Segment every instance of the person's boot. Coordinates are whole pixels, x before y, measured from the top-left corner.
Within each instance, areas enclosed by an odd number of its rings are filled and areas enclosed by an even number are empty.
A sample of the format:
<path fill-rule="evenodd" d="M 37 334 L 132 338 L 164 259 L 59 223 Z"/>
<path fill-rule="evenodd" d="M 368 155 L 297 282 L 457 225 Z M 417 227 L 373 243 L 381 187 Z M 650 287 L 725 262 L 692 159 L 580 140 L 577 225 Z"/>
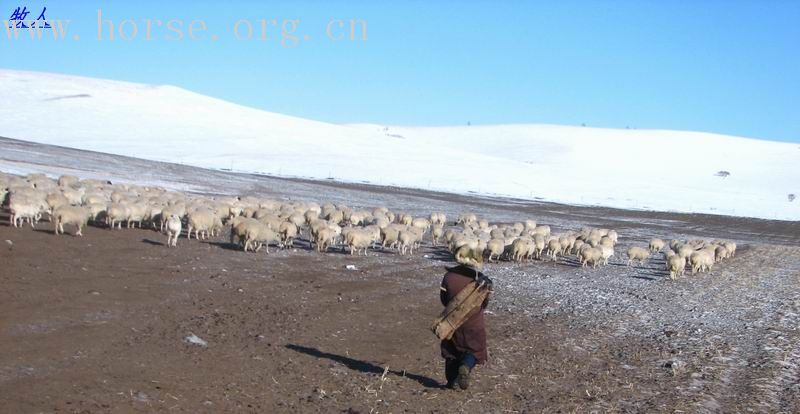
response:
<path fill-rule="evenodd" d="M 459 386 L 462 390 L 467 390 L 469 386 L 469 378 L 471 370 L 469 366 L 465 364 L 459 365 L 458 373 L 457 382 Z"/>
<path fill-rule="evenodd" d="M 445 388 L 450 389 L 455 389 L 457 381 L 458 373 L 458 369 L 460 365 L 457 360 L 445 360 L 445 373 L 447 381 Z"/>

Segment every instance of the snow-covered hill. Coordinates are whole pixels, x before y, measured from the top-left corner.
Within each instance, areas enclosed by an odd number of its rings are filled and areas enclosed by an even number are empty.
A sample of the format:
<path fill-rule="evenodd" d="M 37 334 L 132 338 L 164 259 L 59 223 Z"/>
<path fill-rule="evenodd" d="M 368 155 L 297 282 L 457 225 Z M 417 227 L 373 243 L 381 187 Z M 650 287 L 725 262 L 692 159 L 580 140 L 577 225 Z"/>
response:
<path fill-rule="evenodd" d="M 800 199 L 790 202 L 788 195 L 800 191 L 800 145 L 702 133 L 659 130 L 625 130 L 545 125 L 512 125 L 440 127 L 402 127 L 359 124 L 338 125 L 272 113 L 230 103 L 170 86 L 158 86 L 42 73 L 0 70 L 0 136 L 49 144 L 218 169 L 387 185 L 465 193 L 471 192 L 568 203 L 669 211 L 696 212 L 794 220 L 800 219 Z M 720 171 L 729 171 L 727 178 L 715 175 Z"/>

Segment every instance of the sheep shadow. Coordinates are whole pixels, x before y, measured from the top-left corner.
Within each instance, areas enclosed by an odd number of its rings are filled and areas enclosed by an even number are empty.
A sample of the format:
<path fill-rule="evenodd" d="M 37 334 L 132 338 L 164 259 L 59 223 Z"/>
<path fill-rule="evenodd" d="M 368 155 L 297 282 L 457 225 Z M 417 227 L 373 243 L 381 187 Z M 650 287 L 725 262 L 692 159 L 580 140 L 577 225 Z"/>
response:
<path fill-rule="evenodd" d="M 224 242 L 214 241 L 207 241 L 206 244 L 224 249 L 224 250 L 237 251 L 243 251 L 242 247 L 237 243 Z"/>
<path fill-rule="evenodd" d="M 145 238 L 146 239 L 142 239 L 142 242 L 147 244 L 159 246 L 165 246 L 166 244 L 162 242 L 149 239 Z"/>
<path fill-rule="evenodd" d="M 51 226 L 44 226 L 40 225 L 37 223 L 36 225 L 32 227 L 32 230 L 36 232 L 40 232 L 47 233 L 55 235 L 55 228 L 51 228 Z M 26 227 L 30 227 L 30 226 L 26 224 Z"/>
<path fill-rule="evenodd" d="M 630 277 L 632 278 L 641 279 L 643 280 L 654 281 L 658 279 L 662 279 L 664 275 L 647 274 L 645 275 L 634 275 Z"/>
<path fill-rule="evenodd" d="M 287 344 L 285 347 L 296 352 L 304 354 L 320 359 L 327 359 L 344 365 L 349 369 L 363 373 L 381 375 L 386 369 L 375 364 L 340 355 L 324 352 L 315 348 L 292 344 Z M 400 377 L 405 377 L 415 381 L 427 388 L 440 389 L 445 387 L 435 380 L 421 375 L 409 373 L 404 371 L 388 370 L 388 373 Z"/>

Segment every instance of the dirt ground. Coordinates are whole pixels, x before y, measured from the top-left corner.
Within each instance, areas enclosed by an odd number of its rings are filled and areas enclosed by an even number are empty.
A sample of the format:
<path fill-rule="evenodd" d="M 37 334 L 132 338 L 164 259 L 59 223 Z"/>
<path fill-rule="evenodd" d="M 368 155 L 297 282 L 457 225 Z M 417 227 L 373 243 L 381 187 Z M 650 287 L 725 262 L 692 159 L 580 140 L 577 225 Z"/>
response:
<path fill-rule="evenodd" d="M 340 184 L 247 177 L 247 189 L 280 197 L 318 195 L 317 200 L 350 200 L 350 206 L 384 205 L 413 212 L 470 210 L 495 222 L 533 217 L 557 231 L 601 224 L 617 229 L 622 235 L 618 253 L 653 236 L 725 238 L 739 242 L 738 255 L 720 264 L 711 272 L 674 281 L 664 279 L 663 259 L 654 258 L 642 266 L 625 267 L 624 253 L 613 257 L 609 265 L 595 270 L 577 267 L 572 259 L 515 264 L 506 262 L 486 266 L 496 290 L 488 310 L 490 362 L 477 368 L 470 391 L 442 390 L 443 364 L 429 324 L 441 309 L 437 288 L 450 257 L 443 249 L 427 245 L 412 257 L 372 250 L 367 257 L 352 257 L 335 250 L 325 254 L 313 253 L 302 240 L 295 249 L 248 254 L 231 248 L 222 237 L 206 241 L 180 239 L 176 249 L 166 249 L 164 236 L 152 230 L 86 228 L 83 237 L 55 236 L 49 223 L 43 221 L 36 229 L 8 227 L 7 213 L 0 214 L 0 412 L 395 412 L 800 412 L 800 230 L 797 223 L 561 206 Z M 213 186 L 216 180 L 199 180 L 190 167 L 174 167 L 176 176 Z M 207 342 L 204 347 L 186 341 L 192 334 Z M 48 156 L 41 147 L 34 157 Z"/>

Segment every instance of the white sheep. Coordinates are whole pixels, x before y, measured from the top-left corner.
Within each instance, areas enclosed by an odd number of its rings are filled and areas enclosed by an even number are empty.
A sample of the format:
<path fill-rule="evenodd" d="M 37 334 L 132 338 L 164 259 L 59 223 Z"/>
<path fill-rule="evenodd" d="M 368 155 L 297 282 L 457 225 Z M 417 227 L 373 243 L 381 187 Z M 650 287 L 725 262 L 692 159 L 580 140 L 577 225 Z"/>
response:
<path fill-rule="evenodd" d="M 664 247 L 665 246 L 665 242 L 661 239 L 657 238 L 654 238 L 650 240 L 649 245 L 649 250 L 652 252 L 657 252 L 661 251 Z"/>
<path fill-rule="evenodd" d="M 500 238 L 493 238 L 487 242 L 486 249 L 486 254 L 488 257 L 488 262 L 492 263 L 492 259 L 498 260 L 500 256 L 504 253 L 505 247 L 505 240 Z"/>
<path fill-rule="evenodd" d="M 547 243 L 547 251 L 546 255 L 552 258 L 553 261 L 557 261 L 557 256 L 561 251 L 561 245 L 558 238 L 551 238 Z"/>
<path fill-rule="evenodd" d="M 317 251 L 321 252 L 326 251 L 333 241 L 336 236 L 335 230 L 329 227 L 326 227 L 321 229 L 316 233 L 315 238 L 315 243 Z"/>
<path fill-rule="evenodd" d="M 88 210 L 82 207 L 65 205 L 58 208 L 53 212 L 54 222 L 54 232 L 57 236 L 60 233 L 64 233 L 64 224 L 69 224 L 77 226 L 76 236 L 82 236 L 82 227 L 86 225 L 89 219 L 90 213 Z"/>
<path fill-rule="evenodd" d="M 419 228 L 411 227 L 407 227 L 409 228 L 400 231 L 398 237 L 399 245 L 401 254 L 404 255 L 408 252 L 408 254 L 413 254 L 414 248 L 417 244 L 422 238 L 422 234 Z"/>
<path fill-rule="evenodd" d="M 114 229 L 115 227 L 121 229 L 123 221 L 127 220 L 129 207 L 125 204 L 113 203 L 109 205 L 106 211 L 106 222 L 110 229 Z M 118 227 L 115 226 L 118 224 Z"/>
<path fill-rule="evenodd" d="M 714 259 L 712 255 L 707 251 L 695 251 L 690 255 L 689 262 L 691 266 L 693 275 L 699 271 L 704 272 L 711 270 L 714 264 Z"/>
<path fill-rule="evenodd" d="M 430 227 L 431 223 L 428 219 L 424 218 L 414 218 L 412 221 L 411 226 L 415 227 L 422 230 L 423 232 L 427 231 Z"/>
<path fill-rule="evenodd" d="M 666 257 L 667 270 L 669 271 L 669 277 L 673 280 L 680 276 L 683 276 L 685 272 L 686 262 L 685 258 L 676 254 L 671 255 Z"/>
<path fill-rule="evenodd" d="M 586 267 L 591 262 L 592 268 L 596 268 L 603 260 L 603 253 L 601 249 L 602 248 L 592 247 L 589 245 L 584 245 L 584 246 L 579 253 L 579 259 L 581 263 L 582 267 Z"/>
<path fill-rule="evenodd" d="M 551 229 L 549 225 L 543 225 L 535 227 L 532 231 L 532 235 L 541 235 L 545 237 L 549 237 L 551 233 Z"/>
<path fill-rule="evenodd" d="M 43 203 L 38 200 L 23 196 L 12 194 L 9 202 L 10 216 L 10 223 L 15 227 L 19 227 L 26 219 L 33 229 L 35 223 L 38 223 L 45 209 Z"/>
<path fill-rule="evenodd" d="M 532 244 L 530 245 L 530 249 L 529 256 L 532 256 L 540 260 L 542 259 L 542 255 L 546 247 L 547 242 L 546 241 L 546 236 L 539 234 L 534 234 L 532 238 Z"/>
<path fill-rule="evenodd" d="M 251 226 L 256 226 L 261 224 L 256 219 L 250 218 L 243 216 L 239 216 L 230 220 L 231 229 L 230 232 L 230 244 L 238 244 L 243 248 L 247 232 L 247 228 Z"/>
<path fill-rule="evenodd" d="M 48 212 L 53 213 L 57 208 L 70 205 L 70 201 L 60 192 L 53 192 L 48 194 L 45 198 L 45 202 L 47 203 L 48 207 Z"/>
<path fill-rule="evenodd" d="M 439 223 L 433 225 L 431 232 L 432 243 L 435 247 L 437 245 L 440 238 L 442 237 L 443 233 L 443 224 Z"/>
<path fill-rule="evenodd" d="M 733 242 L 727 241 L 722 244 L 728 251 L 729 258 L 730 257 L 734 257 L 736 252 L 737 246 L 737 244 Z"/>
<path fill-rule="evenodd" d="M 443 213 L 439 212 L 435 212 L 430 214 L 430 222 L 435 225 L 439 225 L 443 226 L 446 222 L 447 216 Z"/>
<path fill-rule="evenodd" d="M 608 262 L 610 257 L 614 256 L 614 247 L 602 244 L 601 244 L 596 247 L 601 250 L 601 256 L 603 260 L 603 265 L 608 265 Z"/>
<path fill-rule="evenodd" d="M 632 246 L 627 250 L 628 260 L 627 265 L 630 266 L 632 262 L 638 260 L 642 265 L 649 258 L 650 254 L 650 250 L 640 247 L 636 246 Z"/>
<path fill-rule="evenodd" d="M 367 250 L 374 240 L 374 235 L 372 232 L 360 229 L 356 229 L 347 233 L 345 241 L 350 250 L 350 254 L 353 255 L 363 250 L 365 257 L 367 254 Z"/>
<path fill-rule="evenodd" d="M 380 229 L 380 235 L 382 243 L 382 248 L 386 250 L 387 246 L 391 249 L 396 247 L 398 240 L 400 229 L 392 225 L 390 225 Z"/>
<path fill-rule="evenodd" d="M 730 253 L 725 245 L 724 244 L 722 245 L 716 246 L 714 254 L 716 263 L 722 261 L 720 260 L 727 259 L 730 255 Z"/>
<path fill-rule="evenodd" d="M 63 187 L 71 187 L 76 186 L 79 182 L 80 181 L 78 177 L 73 176 L 69 175 L 62 175 L 58 178 L 57 182 L 58 186 Z"/>
<path fill-rule="evenodd" d="M 278 229 L 278 233 L 280 236 L 283 247 L 292 247 L 294 243 L 294 240 L 297 236 L 299 232 L 298 226 L 293 222 L 289 221 L 286 221 L 281 223 Z"/>
<path fill-rule="evenodd" d="M 248 251 L 249 247 L 254 247 L 254 251 L 257 252 L 264 246 L 266 246 L 266 251 L 269 255 L 269 243 L 279 243 L 280 241 L 279 235 L 274 231 L 263 224 L 260 223 L 254 226 L 249 226 L 246 228 L 245 243 L 244 251 Z"/>
<path fill-rule="evenodd" d="M 533 248 L 533 240 L 526 238 L 518 238 L 513 241 L 511 245 L 511 256 L 514 261 L 518 263 L 522 261 L 523 259 L 527 260 Z"/>
<path fill-rule="evenodd" d="M 215 235 L 214 230 L 222 227 L 221 219 L 210 210 L 198 210 L 188 213 L 188 227 L 187 238 L 191 239 L 192 230 L 195 230 L 195 238 L 199 240 L 200 238 L 207 239 L 209 235 L 213 236 Z"/>
<path fill-rule="evenodd" d="M 181 217 L 175 214 L 172 214 L 166 218 L 165 222 L 166 222 L 165 226 L 168 238 L 167 243 L 168 247 L 177 247 L 177 240 L 179 237 L 182 230 L 182 222 Z"/>

